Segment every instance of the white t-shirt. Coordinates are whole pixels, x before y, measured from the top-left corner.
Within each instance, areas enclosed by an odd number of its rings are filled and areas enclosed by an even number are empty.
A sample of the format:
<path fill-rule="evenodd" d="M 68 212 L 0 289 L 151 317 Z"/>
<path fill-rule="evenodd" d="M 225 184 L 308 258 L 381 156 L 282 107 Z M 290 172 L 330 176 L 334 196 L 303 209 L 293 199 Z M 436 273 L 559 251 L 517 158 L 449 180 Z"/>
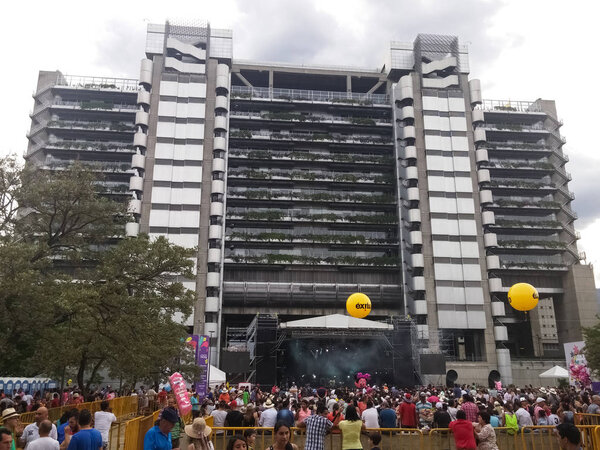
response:
<path fill-rule="evenodd" d="M 40 438 L 39 433 L 39 429 L 38 424 L 34 422 L 26 426 L 23 432 L 22 439 L 26 442 L 25 449 L 29 450 L 29 445 L 34 441 Z M 52 429 L 49 435 L 49 437 L 57 441 L 58 438 L 56 426 L 52 423 Z"/>
<path fill-rule="evenodd" d="M 113 413 L 104 411 L 96 411 L 94 417 L 94 428 L 101 432 L 103 442 L 108 442 L 109 438 L 109 434 L 110 428 L 112 423 L 116 421 L 116 417 Z"/>
<path fill-rule="evenodd" d="M 33 400 L 33 396 L 29 394 L 25 394 L 21 399 L 27 403 L 27 405 L 31 405 L 31 403 Z"/>
<path fill-rule="evenodd" d="M 380 428 L 378 418 L 379 420 L 377 409 L 373 407 L 365 410 L 362 414 L 362 419 L 364 423 L 366 428 Z"/>
<path fill-rule="evenodd" d="M 57 440 L 50 437 L 41 437 L 32 442 L 27 446 L 28 450 L 59 450 L 60 445 Z"/>

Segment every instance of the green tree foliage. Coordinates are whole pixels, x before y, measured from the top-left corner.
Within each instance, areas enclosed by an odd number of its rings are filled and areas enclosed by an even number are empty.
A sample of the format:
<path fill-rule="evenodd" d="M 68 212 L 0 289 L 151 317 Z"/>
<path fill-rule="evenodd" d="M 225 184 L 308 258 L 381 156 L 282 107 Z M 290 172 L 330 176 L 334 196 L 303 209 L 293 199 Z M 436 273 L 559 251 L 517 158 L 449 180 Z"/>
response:
<path fill-rule="evenodd" d="M 0 161 L 0 203 L 3 209 L 0 221 L 0 372 L 23 376 L 43 374 L 60 378 L 65 371 L 76 379 L 79 386 L 87 390 L 102 368 L 128 381 L 160 378 L 169 371 L 180 369 L 192 377 L 195 372 L 183 340 L 188 331 L 180 323 L 191 314 L 194 294 L 184 288 L 180 280 L 193 277 L 193 251 L 170 244 L 165 238 L 151 239 L 146 235 L 122 239 L 123 224 L 126 217 L 125 206 L 102 196 L 99 179 L 79 165 L 67 170 L 48 172 L 20 168 L 13 156 Z"/>
<path fill-rule="evenodd" d="M 589 368 L 596 376 L 600 375 L 600 321 L 592 327 L 582 328 L 582 331 L 585 343 L 584 353 Z"/>

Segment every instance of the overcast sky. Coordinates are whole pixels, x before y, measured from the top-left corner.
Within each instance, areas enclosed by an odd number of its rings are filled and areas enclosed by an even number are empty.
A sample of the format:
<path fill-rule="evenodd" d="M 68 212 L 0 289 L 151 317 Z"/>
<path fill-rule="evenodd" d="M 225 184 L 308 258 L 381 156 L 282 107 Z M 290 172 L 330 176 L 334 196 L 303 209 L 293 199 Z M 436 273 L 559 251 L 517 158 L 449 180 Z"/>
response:
<path fill-rule="evenodd" d="M 588 262 L 595 263 L 597 284 L 600 288 L 600 150 L 595 107 L 600 105 L 600 91 L 596 86 L 600 65 L 598 27 L 600 2 L 596 0 L 575 1 L 533 0 L 480 1 L 472 0 L 370 0 L 276 0 L 158 1 L 106 0 L 94 3 L 57 0 L 50 2 L 34 1 L 12 3 L 0 30 L 4 58 L 0 78 L 3 89 L 4 106 L 0 110 L 0 119 L 3 142 L 0 153 L 25 153 L 27 142 L 25 135 L 30 125 L 29 113 L 33 105 L 32 95 L 39 70 L 58 70 L 71 75 L 138 77 L 140 60 L 143 55 L 147 22 L 160 23 L 167 19 L 208 20 L 213 27 L 234 29 L 234 58 L 303 63 L 381 67 L 391 40 L 412 42 L 418 33 L 454 34 L 469 46 L 471 77 L 481 79 L 484 98 L 514 100 L 555 99 L 559 115 L 565 121 L 561 133 L 568 139 L 564 151 L 571 157 L 566 169 L 574 176 L 569 189 L 577 194 L 574 208 L 580 217 L 575 226 L 583 233 L 579 248 L 586 251 Z"/>

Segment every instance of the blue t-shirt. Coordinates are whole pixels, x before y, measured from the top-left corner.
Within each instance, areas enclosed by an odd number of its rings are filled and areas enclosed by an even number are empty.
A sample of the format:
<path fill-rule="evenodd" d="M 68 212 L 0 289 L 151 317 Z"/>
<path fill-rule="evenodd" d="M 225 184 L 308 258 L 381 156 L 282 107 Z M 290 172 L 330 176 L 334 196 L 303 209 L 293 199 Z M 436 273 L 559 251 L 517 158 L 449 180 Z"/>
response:
<path fill-rule="evenodd" d="M 62 443 L 65 439 L 65 429 L 68 424 L 68 420 L 66 423 L 60 424 L 57 430 L 58 442 L 62 444 Z"/>
<path fill-rule="evenodd" d="M 95 429 L 82 429 L 73 435 L 69 444 L 68 450 L 97 450 L 103 447 L 103 443 L 101 433 Z"/>
<path fill-rule="evenodd" d="M 380 424 L 381 428 L 397 428 L 397 419 L 396 414 L 394 410 L 389 408 L 386 408 L 380 411 Z"/>
<path fill-rule="evenodd" d="M 146 434 L 144 440 L 144 450 L 172 450 L 171 433 L 165 434 L 161 432 L 158 425 L 154 425 Z"/>
<path fill-rule="evenodd" d="M 193 395 L 190 399 L 190 401 L 192 406 L 192 410 L 195 411 L 199 411 L 200 407 L 199 400 L 194 396 Z"/>
<path fill-rule="evenodd" d="M 277 413 L 276 420 L 277 422 L 281 421 L 283 422 L 290 428 L 294 426 L 294 414 L 289 409 L 285 408 L 280 410 Z"/>
<path fill-rule="evenodd" d="M 499 416 L 494 415 L 490 416 L 490 424 L 495 428 L 500 426 L 500 422 L 498 417 Z"/>

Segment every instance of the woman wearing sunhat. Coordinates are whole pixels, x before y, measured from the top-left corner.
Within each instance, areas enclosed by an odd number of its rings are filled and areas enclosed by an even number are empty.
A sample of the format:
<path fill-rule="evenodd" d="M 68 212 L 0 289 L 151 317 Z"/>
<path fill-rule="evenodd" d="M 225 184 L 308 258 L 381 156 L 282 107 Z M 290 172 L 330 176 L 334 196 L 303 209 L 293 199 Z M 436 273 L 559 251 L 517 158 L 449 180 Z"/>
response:
<path fill-rule="evenodd" d="M 187 450 L 214 450 L 214 446 L 210 439 L 210 436 L 212 431 L 211 427 L 207 425 L 205 419 L 200 417 L 193 420 L 192 425 L 186 425 L 184 430 L 186 435 L 191 439 Z"/>
<path fill-rule="evenodd" d="M 15 450 L 16 448 L 15 444 L 18 438 L 20 438 L 23 433 L 23 425 L 19 422 L 20 414 L 16 412 L 15 408 L 6 408 L 2 413 L 2 420 L 3 426 L 7 428 L 12 434 L 12 439 L 11 450 Z"/>

